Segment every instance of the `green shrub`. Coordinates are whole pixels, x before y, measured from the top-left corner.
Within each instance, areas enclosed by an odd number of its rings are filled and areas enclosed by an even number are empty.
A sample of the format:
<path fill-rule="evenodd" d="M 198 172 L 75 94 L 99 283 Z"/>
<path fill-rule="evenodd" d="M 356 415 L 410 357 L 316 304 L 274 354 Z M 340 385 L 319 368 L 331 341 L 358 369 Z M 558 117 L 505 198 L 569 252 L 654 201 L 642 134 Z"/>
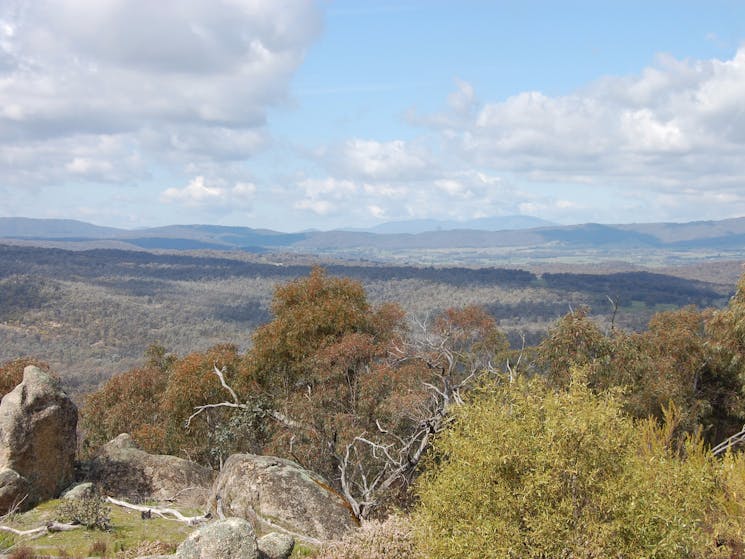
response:
<path fill-rule="evenodd" d="M 568 391 L 552 391 L 541 379 L 520 379 L 509 385 L 490 384 L 477 391 L 470 402 L 454 412 L 454 425 L 437 440 L 427 468 L 418 485 L 420 503 L 414 515 L 416 541 L 425 558 L 623 558 L 675 559 L 714 556 L 715 538 L 711 528 L 721 509 L 721 467 L 697 437 L 689 437 L 682 448 L 675 448 L 675 409 L 668 411 L 668 422 L 661 427 L 655 420 L 635 421 L 624 414 L 616 392 L 593 393 L 576 371 Z"/>
<path fill-rule="evenodd" d="M 102 498 L 98 496 L 76 499 L 62 500 L 57 509 L 57 516 L 60 521 L 84 525 L 88 529 L 108 530 L 110 527 L 110 509 Z"/>

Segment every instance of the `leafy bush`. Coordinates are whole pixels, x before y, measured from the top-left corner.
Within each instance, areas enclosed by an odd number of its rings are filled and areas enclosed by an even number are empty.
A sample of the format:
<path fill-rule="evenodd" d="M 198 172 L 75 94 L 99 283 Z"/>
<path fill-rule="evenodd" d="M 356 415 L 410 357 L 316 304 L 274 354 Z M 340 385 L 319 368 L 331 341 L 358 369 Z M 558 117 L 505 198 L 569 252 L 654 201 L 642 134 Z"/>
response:
<path fill-rule="evenodd" d="M 414 515 L 416 542 L 426 558 L 520 557 L 527 558 L 563 557 L 568 558 L 635 557 L 674 559 L 713 556 L 715 536 L 712 532 L 727 498 L 721 490 L 726 484 L 719 464 L 707 451 L 699 437 L 688 437 L 680 447 L 673 436 L 677 415 L 674 409 L 667 410 L 667 422 L 661 425 L 652 419 L 637 422 L 624 414 L 618 394 L 609 390 L 596 395 L 587 387 L 582 374 L 575 372 L 567 391 L 552 391 L 542 379 L 519 380 L 507 385 L 488 384 L 454 414 L 454 426 L 437 440 L 429 465 L 417 488 L 421 501 Z M 720 540 L 720 552 L 724 553 L 729 544 Z"/>
<path fill-rule="evenodd" d="M 364 522 L 360 529 L 352 531 L 342 541 L 326 544 L 313 559 L 387 559 L 391 558 L 404 559 L 412 559 L 416 556 L 411 524 L 407 517 L 396 515 L 391 515 L 384 521 L 372 521 Z"/>
<path fill-rule="evenodd" d="M 721 472 L 723 483 L 723 492 L 718 499 L 719 513 L 714 523 L 712 531 L 716 536 L 716 542 L 720 547 L 729 551 L 728 559 L 740 559 L 745 558 L 745 453 L 729 453 L 723 457 Z"/>
<path fill-rule="evenodd" d="M 108 530 L 110 527 L 110 507 L 106 506 L 105 502 L 100 496 L 94 496 L 77 499 L 63 500 L 57 508 L 57 516 L 60 521 L 84 525 L 88 529 Z"/>

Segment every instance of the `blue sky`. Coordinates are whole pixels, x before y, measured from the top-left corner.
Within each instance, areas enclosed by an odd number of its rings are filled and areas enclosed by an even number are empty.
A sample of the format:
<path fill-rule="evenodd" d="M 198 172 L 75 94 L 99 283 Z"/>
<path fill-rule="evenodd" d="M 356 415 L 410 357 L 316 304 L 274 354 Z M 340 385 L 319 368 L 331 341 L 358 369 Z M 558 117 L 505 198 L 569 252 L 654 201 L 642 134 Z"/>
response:
<path fill-rule="evenodd" d="M 524 213 L 560 223 L 666 221 L 726 218 L 745 215 L 745 4 L 738 2 L 523 2 L 342 0 L 316 3 L 298 0 L 2 0 L 0 14 L 0 216 L 63 217 L 122 227 L 207 223 L 289 230 L 368 226 L 387 221 L 424 218 L 455 220 Z"/>

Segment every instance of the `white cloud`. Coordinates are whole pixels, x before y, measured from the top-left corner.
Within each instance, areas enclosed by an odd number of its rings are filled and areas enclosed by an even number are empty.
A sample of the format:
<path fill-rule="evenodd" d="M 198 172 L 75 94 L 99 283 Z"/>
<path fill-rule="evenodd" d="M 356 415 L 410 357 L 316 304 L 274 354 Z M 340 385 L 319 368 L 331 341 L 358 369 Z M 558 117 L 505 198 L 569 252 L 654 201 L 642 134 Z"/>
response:
<path fill-rule="evenodd" d="M 232 190 L 232 195 L 237 198 L 252 199 L 256 193 L 257 189 L 255 184 L 251 183 L 240 182 L 235 185 Z"/>
<path fill-rule="evenodd" d="M 325 153 L 326 160 L 329 167 L 343 173 L 367 179 L 382 180 L 401 179 L 405 178 L 416 179 L 428 174 L 433 162 L 424 148 L 399 140 L 384 142 L 371 139 L 361 139 L 357 138 L 349 140 Z"/>
<path fill-rule="evenodd" d="M 369 223 L 371 219 L 378 220 L 396 220 L 414 218 L 434 218 L 464 220 L 479 216 L 515 214 L 518 210 L 517 205 L 519 201 L 531 195 L 521 191 L 498 177 L 475 171 L 442 172 L 434 178 L 423 178 L 417 181 L 397 180 L 373 180 L 349 175 L 344 177 L 306 178 L 296 182 L 296 190 L 286 189 L 284 196 L 294 199 L 293 208 L 300 210 L 307 210 L 324 217 L 345 217 L 347 224 Z"/>
<path fill-rule="evenodd" d="M 451 196 L 468 198 L 473 195 L 466 184 L 460 180 L 449 178 L 447 179 L 441 179 L 434 181 L 434 184 L 437 188 Z"/>
<path fill-rule="evenodd" d="M 566 95 L 553 96 L 537 91 L 520 92 L 503 100 L 480 103 L 473 85 L 459 80 L 443 111 L 423 116 L 410 111 L 407 120 L 420 128 L 420 136 L 412 140 L 379 141 L 373 138 L 356 138 L 318 150 L 314 159 L 324 167 L 330 177 L 312 181 L 313 189 L 304 188 L 304 204 L 324 214 L 397 219 L 424 217 L 463 219 L 481 216 L 526 213 L 564 222 L 594 220 L 602 221 L 672 219 L 727 216 L 744 211 L 740 193 L 745 184 L 745 46 L 729 60 L 678 60 L 666 55 L 635 76 L 606 77 Z M 677 196 L 689 205 L 670 203 Z"/>
<path fill-rule="evenodd" d="M 325 216 L 333 214 L 345 207 L 355 196 L 359 189 L 357 184 L 349 180 L 340 180 L 330 177 L 322 179 L 303 179 L 296 184 L 303 195 L 292 204 L 295 209 L 308 210 L 318 215 Z"/>
<path fill-rule="evenodd" d="M 316 200 L 304 199 L 297 201 L 294 205 L 294 209 L 307 210 L 321 216 L 326 216 L 336 211 L 338 207 L 326 200 Z"/>
<path fill-rule="evenodd" d="M 112 165 L 106 161 L 95 161 L 94 159 L 85 157 L 76 157 L 66 165 L 65 169 L 75 174 L 82 175 L 87 175 L 93 173 L 105 173 L 112 170 Z"/>
<path fill-rule="evenodd" d="M 204 177 L 198 176 L 191 181 L 187 186 L 180 189 L 175 187 L 165 190 L 162 194 L 162 201 L 182 203 L 188 206 L 193 206 L 208 205 L 216 203 L 225 204 L 225 191 L 221 188 L 206 185 Z"/>
<path fill-rule="evenodd" d="M 238 183 L 229 188 L 208 182 L 203 176 L 197 176 L 182 188 L 171 187 L 163 191 L 160 198 L 162 202 L 179 204 L 191 208 L 244 208 L 249 207 L 254 198 L 256 191 L 256 186 L 251 183 Z"/>
<path fill-rule="evenodd" d="M 374 204 L 370 204 L 367 208 L 370 215 L 377 219 L 381 219 L 386 217 L 386 211 L 381 207 Z"/>
<path fill-rule="evenodd" d="M 353 181 L 347 180 L 340 180 L 330 177 L 322 179 L 304 179 L 298 183 L 304 192 L 306 197 L 315 199 L 316 198 L 324 197 L 336 199 L 346 199 L 358 190 L 358 186 Z"/>
<path fill-rule="evenodd" d="M 745 50 L 743 46 L 731 60 L 677 60 L 668 56 L 660 56 L 656 65 L 630 77 L 607 77 L 573 93 L 562 96 L 549 96 L 537 91 L 522 92 L 504 100 L 484 104 L 464 119 L 462 107 L 475 96 L 460 82 L 456 92 L 448 99 L 449 113 L 412 117 L 412 122 L 429 127 L 439 134 L 450 152 L 458 154 L 463 165 L 477 165 L 499 173 L 512 173 L 527 180 L 581 183 L 676 191 L 695 184 L 698 191 L 722 188 L 742 188 L 745 183 L 745 168 L 740 163 L 745 157 Z"/>
<path fill-rule="evenodd" d="M 315 3 L 296 0 L 41 0 L 4 0 L 0 5 L 0 144 L 3 152 L 22 153 L 25 163 L 0 159 L 0 172 L 9 184 L 48 185 L 83 179 L 98 180 L 102 174 L 130 179 L 136 176 L 125 159 L 97 160 L 93 154 L 74 153 L 79 147 L 113 139 L 127 146 L 128 155 L 177 172 L 186 165 L 246 159 L 267 143 L 265 125 L 267 108 L 284 102 L 289 81 L 321 28 L 320 11 Z"/>
<path fill-rule="evenodd" d="M 471 84 L 462 80 L 456 80 L 457 90 L 448 96 L 448 106 L 457 114 L 466 115 L 476 108 L 477 104 L 475 96 L 475 90 Z"/>

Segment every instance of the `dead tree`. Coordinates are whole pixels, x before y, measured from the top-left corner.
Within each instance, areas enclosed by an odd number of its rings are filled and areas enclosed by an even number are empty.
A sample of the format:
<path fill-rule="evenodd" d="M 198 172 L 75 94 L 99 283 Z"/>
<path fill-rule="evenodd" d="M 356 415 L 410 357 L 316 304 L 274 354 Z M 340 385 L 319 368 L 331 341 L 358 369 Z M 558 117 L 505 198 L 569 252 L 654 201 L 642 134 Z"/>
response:
<path fill-rule="evenodd" d="M 358 436 L 346 446 L 343 456 L 338 456 L 341 491 L 358 519 L 367 519 L 380 504 L 386 493 L 395 488 L 406 489 L 413 481 L 420 463 L 436 435 L 443 431 L 451 420 L 450 408 L 463 404 L 463 394 L 483 375 L 495 377 L 498 373 L 486 353 L 475 352 L 450 328 L 431 329 L 426 321 L 416 321 L 417 336 L 403 345 L 394 348 L 391 357 L 396 362 L 418 360 L 430 371 L 430 379 L 423 384 L 429 394 L 427 400 L 411 414 L 411 429 L 404 434 L 392 432 L 376 421 L 377 432 Z M 506 362 L 507 379 L 512 380 L 516 374 L 522 355 L 522 350 L 514 363 Z"/>
<path fill-rule="evenodd" d="M 391 432 L 377 422 L 378 432 L 369 437 L 363 433 L 346 446 L 344 455 L 338 457 L 341 489 L 355 516 L 359 519 L 366 519 L 381 503 L 381 497 L 395 487 L 405 488 L 411 483 L 421 460 L 431 444 L 433 437 L 442 431 L 449 421 L 448 408 L 459 400 L 454 396 L 461 387 L 444 386 L 440 388 L 428 383 L 432 391 L 426 416 L 415 423 L 411 432 L 403 436 Z"/>
<path fill-rule="evenodd" d="M 210 409 L 223 408 L 228 408 L 239 409 L 265 415 L 287 427 L 299 429 L 310 429 L 302 423 L 293 420 L 277 410 L 261 408 L 247 403 L 242 403 L 237 394 L 227 383 L 224 378 L 225 368 L 219 369 L 215 363 L 213 367 L 213 372 L 218 378 L 222 386 L 230 395 L 232 401 L 225 401 L 216 403 L 201 405 L 194 408 L 194 412 L 185 422 L 185 428 L 189 427 L 193 419 Z"/>

